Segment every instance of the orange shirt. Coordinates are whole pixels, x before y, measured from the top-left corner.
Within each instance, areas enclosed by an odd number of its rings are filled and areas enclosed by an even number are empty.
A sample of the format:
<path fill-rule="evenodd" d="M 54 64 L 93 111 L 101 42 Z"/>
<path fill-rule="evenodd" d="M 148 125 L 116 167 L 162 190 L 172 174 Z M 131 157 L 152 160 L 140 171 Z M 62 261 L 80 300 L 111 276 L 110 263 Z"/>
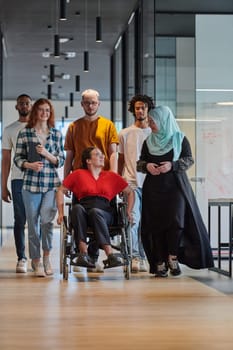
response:
<path fill-rule="evenodd" d="M 70 150 L 74 153 L 73 166 L 73 170 L 80 168 L 82 166 L 81 161 L 81 157 L 83 150 L 89 147 L 98 147 L 102 152 L 105 156 L 105 164 L 104 169 L 107 170 L 110 168 L 109 159 L 108 149 L 110 145 L 114 143 L 118 144 L 118 135 L 115 126 L 113 122 L 99 115 L 95 121 L 89 121 L 83 118 L 78 119 L 70 124 L 66 135 L 64 149 L 66 150 Z"/>

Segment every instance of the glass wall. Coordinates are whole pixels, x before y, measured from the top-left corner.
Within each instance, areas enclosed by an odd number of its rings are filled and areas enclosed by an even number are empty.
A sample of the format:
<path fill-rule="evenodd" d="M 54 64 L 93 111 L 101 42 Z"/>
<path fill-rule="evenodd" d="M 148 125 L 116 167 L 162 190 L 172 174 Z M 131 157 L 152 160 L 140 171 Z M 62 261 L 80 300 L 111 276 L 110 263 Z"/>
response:
<path fill-rule="evenodd" d="M 233 31 L 233 15 L 200 15 L 194 11 L 186 12 L 170 11 L 165 9 L 157 11 L 156 6 L 157 2 L 153 0 L 139 1 L 139 6 L 129 22 L 126 30 L 122 35 L 123 39 L 114 52 L 114 63 L 115 79 L 113 83 L 116 92 L 115 97 L 115 120 L 119 128 L 127 126 L 133 121 L 124 104 L 136 93 L 146 94 L 154 98 L 156 105 L 168 105 L 172 110 L 182 130 L 188 138 L 191 144 L 195 165 L 187 172 L 195 193 L 206 224 L 208 220 L 208 200 L 212 198 L 233 198 L 233 171 L 232 142 L 233 126 L 232 119 L 233 97 L 232 75 L 233 49 L 231 44 Z"/>
<path fill-rule="evenodd" d="M 3 63 L 3 55 L 2 38 L 2 34 L 0 30 L 0 158 L 1 158 L 2 152 L 2 108 L 3 90 L 2 92 L 3 83 L 2 78 L 3 80 L 3 67 L 2 69 Z M 2 245 L 2 201 L 0 201 L 0 245 Z M 0 177 L 1 175 L 1 164 L 0 166 Z M 0 188 L 0 197 L 1 195 L 1 186 Z M 0 160 L 0 165 L 1 163 L 1 159 Z"/>
<path fill-rule="evenodd" d="M 233 15 L 197 15 L 196 20 L 196 115 L 197 120 L 196 127 L 197 136 L 196 140 L 197 150 L 196 163 L 197 161 L 197 175 L 202 181 L 202 185 L 198 186 L 197 191 L 197 196 L 202 199 L 203 205 L 203 209 L 207 218 L 207 204 L 209 199 L 229 199 L 233 198 L 233 144 L 232 140 L 233 130 L 233 64 L 233 48 L 232 44 L 233 28 Z"/>

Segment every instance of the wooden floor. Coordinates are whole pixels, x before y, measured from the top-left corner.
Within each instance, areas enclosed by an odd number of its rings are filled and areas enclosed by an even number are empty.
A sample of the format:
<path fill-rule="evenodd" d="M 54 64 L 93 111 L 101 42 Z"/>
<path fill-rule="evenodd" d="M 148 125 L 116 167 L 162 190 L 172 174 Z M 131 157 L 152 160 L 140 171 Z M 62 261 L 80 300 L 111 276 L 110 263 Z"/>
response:
<path fill-rule="evenodd" d="M 59 273 L 59 260 L 58 233 L 55 234 L 54 247 L 52 258 L 55 273 L 54 277 L 38 278 L 34 277 L 32 271 L 25 274 L 15 274 L 15 257 L 14 246 L 11 238 L 12 232 L 7 232 L 4 238 L 4 245 L 0 250 L 0 350 L 37 350 L 41 349 L 58 350 L 62 349 L 121 350 L 164 350 L 182 350 L 233 349 L 233 281 L 209 271 L 194 271 L 182 266 L 183 274 L 179 277 L 170 277 L 166 279 L 157 279 L 146 273 L 136 274 L 128 281 L 124 279 L 121 268 L 110 269 L 101 274 L 72 273 L 68 281 L 64 281 Z M 225 278 L 228 282 L 228 295 L 202 282 L 216 280 L 219 285 Z"/>

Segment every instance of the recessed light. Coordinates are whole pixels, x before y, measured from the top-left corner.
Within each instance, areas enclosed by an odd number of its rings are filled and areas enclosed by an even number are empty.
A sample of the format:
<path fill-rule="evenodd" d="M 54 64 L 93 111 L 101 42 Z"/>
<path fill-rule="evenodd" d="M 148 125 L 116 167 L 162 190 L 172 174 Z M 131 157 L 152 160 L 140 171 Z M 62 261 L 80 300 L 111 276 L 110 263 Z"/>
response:
<path fill-rule="evenodd" d="M 76 56 L 76 52 L 65 52 L 65 56 L 68 58 L 75 58 Z"/>
<path fill-rule="evenodd" d="M 65 37 L 60 37 L 59 39 L 60 43 L 65 43 L 71 40 L 69 39 L 71 38 Z"/>
<path fill-rule="evenodd" d="M 69 75 L 71 74 L 67 74 L 63 73 L 62 75 L 62 79 L 67 80 L 69 80 L 71 76 Z"/>
<path fill-rule="evenodd" d="M 46 51 L 42 52 L 42 57 L 47 58 L 51 57 L 50 56 L 50 53 Z"/>

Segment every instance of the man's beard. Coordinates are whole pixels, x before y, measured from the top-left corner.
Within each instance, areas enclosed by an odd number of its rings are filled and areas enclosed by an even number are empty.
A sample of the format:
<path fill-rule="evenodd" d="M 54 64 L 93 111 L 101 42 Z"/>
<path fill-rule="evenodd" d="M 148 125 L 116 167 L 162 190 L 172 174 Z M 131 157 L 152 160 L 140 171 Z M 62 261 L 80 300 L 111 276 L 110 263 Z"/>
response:
<path fill-rule="evenodd" d="M 93 117 L 92 116 L 96 115 L 97 112 L 95 111 L 93 112 L 88 112 L 84 113 L 89 117 Z"/>
<path fill-rule="evenodd" d="M 29 113 L 28 111 L 20 111 L 20 113 L 19 113 L 21 117 L 26 117 L 30 114 Z"/>
<path fill-rule="evenodd" d="M 143 121 L 147 118 L 145 117 L 139 117 L 141 118 L 136 118 L 137 121 Z"/>

